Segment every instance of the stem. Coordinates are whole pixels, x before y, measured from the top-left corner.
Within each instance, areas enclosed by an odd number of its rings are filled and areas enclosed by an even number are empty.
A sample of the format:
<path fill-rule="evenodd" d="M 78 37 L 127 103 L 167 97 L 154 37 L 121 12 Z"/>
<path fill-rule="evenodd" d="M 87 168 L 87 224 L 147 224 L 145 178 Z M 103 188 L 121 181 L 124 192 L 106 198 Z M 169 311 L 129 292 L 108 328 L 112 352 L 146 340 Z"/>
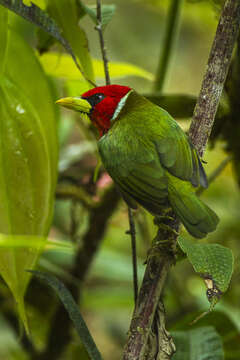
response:
<path fill-rule="evenodd" d="M 157 306 L 162 295 L 163 290 L 170 267 L 174 264 L 174 254 L 177 244 L 177 232 L 180 225 L 174 214 L 171 214 L 172 220 L 165 222 L 165 231 L 163 226 L 159 225 L 158 233 L 148 258 L 144 277 L 137 303 L 132 319 L 128 336 L 123 355 L 123 360 L 158 359 L 160 360 L 171 359 L 174 352 L 174 348 L 171 337 L 164 343 L 165 333 L 164 328 L 158 331 L 158 343 L 165 344 L 166 350 L 162 348 L 157 350 L 157 356 L 149 356 L 150 348 L 148 344 L 151 330 L 154 324 Z M 240 25 L 240 0 L 227 0 L 222 11 L 216 33 L 213 45 L 210 54 L 206 71 L 192 121 L 190 129 L 190 138 L 202 156 L 214 121 L 215 115 L 230 62 L 232 53 Z"/>
<path fill-rule="evenodd" d="M 130 207 L 128 205 L 128 211 L 129 225 L 130 229 L 128 233 L 129 233 L 131 237 L 132 253 L 132 258 L 133 274 L 134 294 L 134 298 L 135 306 L 137 301 L 138 295 L 138 281 L 137 266 L 136 239 L 136 234 L 134 221 L 132 211 Z"/>
<path fill-rule="evenodd" d="M 183 3 L 183 0 L 171 0 L 171 2 L 168 14 L 167 21 L 166 30 L 164 36 L 162 53 L 161 53 L 157 70 L 155 82 L 154 86 L 154 90 L 158 92 L 162 92 L 167 76 L 168 71 L 174 48 L 177 41 L 179 32 L 181 15 L 181 11 Z"/>
<path fill-rule="evenodd" d="M 106 49 L 103 35 L 102 24 L 101 2 L 101 1 L 102 0 L 97 0 L 97 23 L 96 30 L 97 30 L 99 34 L 99 38 L 102 56 L 104 66 L 104 70 L 105 76 L 106 85 L 109 85 L 110 83 L 110 78 L 108 65 L 108 61 Z"/>

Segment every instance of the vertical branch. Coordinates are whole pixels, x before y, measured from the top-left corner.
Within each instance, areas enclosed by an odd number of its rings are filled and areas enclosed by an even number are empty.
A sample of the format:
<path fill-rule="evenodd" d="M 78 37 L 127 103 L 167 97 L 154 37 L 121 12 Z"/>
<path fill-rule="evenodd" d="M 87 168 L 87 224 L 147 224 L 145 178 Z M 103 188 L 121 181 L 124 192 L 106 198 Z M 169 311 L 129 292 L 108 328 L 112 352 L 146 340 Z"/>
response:
<path fill-rule="evenodd" d="M 154 87 L 154 91 L 162 92 L 167 76 L 170 61 L 178 36 L 180 24 L 181 14 L 182 5 L 184 0 L 171 0 L 171 2 L 168 14 L 167 21 L 166 29 L 163 42 L 163 46 L 161 55 L 159 60 Z"/>
<path fill-rule="evenodd" d="M 174 348 L 171 337 L 166 340 L 165 328 L 160 329 L 158 335 L 158 344 L 164 344 L 161 348 L 157 350 L 157 354 L 152 355 L 152 351 L 148 343 L 151 339 L 150 333 L 153 326 L 158 304 L 159 303 L 170 267 L 174 264 L 174 252 L 176 248 L 177 234 L 179 227 L 179 222 L 173 214 L 171 214 L 172 220 L 167 225 L 172 228 L 172 233 L 170 232 L 163 234 L 162 230 L 159 230 L 148 259 L 144 277 L 137 303 L 130 326 L 127 342 L 124 349 L 123 360 L 158 359 L 160 360 L 171 359 L 174 352 Z M 224 83 L 229 66 L 234 46 L 240 26 L 240 0 L 226 0 L 220 18 L 213 44 L 210 54 L 206 71 L 190 128 L 190 138 L 202 156 L 214 121 L 214 117 L 219 103 Z"/>
<path fill-rule="evenodd" d="M 200 155 L 202 155 L 205 149 L 208 139 L 210 135 L 219 102 L 230 64 L 233 50 L 239 31 L 240 21 L 240 0 L 227 0 L 224 7 L 220 18 L 215 37 L 208 60 L 206 72 L 202 84 L 201 89 L 196 106 L 194 111 L 193 118 L 190 128 L 189 133 L 192 142 L 197 149 Z"/>
<path fill-rule="evenodd" d="M 101 4 L 101 0 L 97 0 L 97 23 L 96 30 L 97 30 L 99 34 L 99 38 L 102 56 L 104 67 L 104 71 L 105 75 L 106 85 L 108 85 L 111 83 L 110 80 L 109 70 L 108 65 L 108 61 L 106 49 L 103 35 L 102 22 Z"/>

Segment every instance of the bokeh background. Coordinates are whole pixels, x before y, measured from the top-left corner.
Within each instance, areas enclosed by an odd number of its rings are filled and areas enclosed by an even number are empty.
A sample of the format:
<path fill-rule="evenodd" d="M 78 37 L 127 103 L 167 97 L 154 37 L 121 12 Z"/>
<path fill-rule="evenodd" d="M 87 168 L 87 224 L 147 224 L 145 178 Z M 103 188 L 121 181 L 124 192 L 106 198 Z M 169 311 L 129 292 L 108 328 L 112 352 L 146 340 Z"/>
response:
<path fill-rule="evenodd" d="M 133 299 L 132 271 L 130 238 L 126 233 L 128 222 L 126 205 L 121 201 L 108 222 L 107 230 L 81 287 L 81 310 L 98 346 L 106 360 L 114 360 L 120 358 L 134 306 Z M 149 76 L 121 76 L 112 78 L 112 82 L 129 85 L 141 93 L 152 93 L 153 83 L 150 79 L 156 72 L 163 41 L 167 12 L 170 2 L 166 0 L 105 0 L 103 4 L 116 4 L 116 12 L 104 33 L 109 61 L 131 63 L 145 70 Z M 205 241 L 218 243 L 232 249 L 235 259 L 235 269 L 229 289 L 216 307 L 215 311 L 200 321 L 199 325 L 213 325 L 223 337 L 226 359 L 240 359 L 239 337 L 240 325 L 240 316 L 239 301 L 240 295 L 239 242 L 240 232 L 239 211 L 240 197 L 239 186 L 230 160 L 225 168 L 202 195 L 205 202 L 216 211 L 221 220 L 216 232 L 209 235 Z M 163 94 L 185 94 L 198 96 L 208 56 L 216 29 L 219 9 L 216 3 L 206 1 L 194 2 L 184 2 L 179 37 L 172 57 Z M 190 321 L 209 307 L 204 283 L 186 259 L 174 265 L 169 275 L 164 294 L 164 300 L 167 316 L 167 328 L 171 330 L 188 328 Z M 67 170 L 69 177 L 83 179 L 82 184 L 87 183 L 90 175 L 97 163 L 95 139 L 84 121 L 79 125 L 78 115 L 68 111 L 62 111 L 59 115 L 60 160 L 59 161 L 60 177 L 65 179 Z M 88 226 L 88 212 L 81 204 L 63 199 L 56 199 L 54 220 L 50 236 L 71 243 L 81 244 L 82 237 Z M 143 275 L 147 253 L 156 231 L 151 215 L 139 208 L 136 214 L 139 283 Z M 33 339 L 39 348 L 44 346 L 55 305 L 51 299 L 54 295 L 49 291 L 42 295 L 42 301 L 46 303 L 44 316 L 29 302 L 29 313 Z M 66 284 L 75 280 L 68 275 L 74 258 L 74 251 L 46 251 L 40 259 L 40 269 L 52 272 L 63 279 Z M 3 317 L 0 321 L 0 359 L 28 359 L 27 354 L 21 349 L 18 340 Z M 224 141 L 217 141 L 213 146 L 209 146 L 204 156 L 206 173 L 210 175 L 228 155 Z M 86 89 L 86 83 L 74 79 L 70 81 L 63 78 L 50 77 L 58 96 L 71 94 L 79 95 Z M 91 19 L 84 17 L 80 22 L 88 37 L 91 55 L 95 58 L 101 59 L 98 37 Z M 32 26 L 15 15 L 12 18 L 12 26 L 23 33 L 27 41 L 34 47 L 36 40 Z M 79 345 L 76 339 L 68 349 L 63 358 L 68 359 L 79 358 Z M 92 195 L 96 199 L 110 182 L 106 175 L 101 173 L 96 194 Z M 185 131 L 189 128 L 191 118 L 178 120 Z M 97 77 L 97 85 L 104 84 L 104 77 Z M 2 293 L 7 294 L 7 289 L 1 283 Z M 190 237 L 183 228 L 184 237 Z M 86 1 L 89 6 L 95 1 Z"/>

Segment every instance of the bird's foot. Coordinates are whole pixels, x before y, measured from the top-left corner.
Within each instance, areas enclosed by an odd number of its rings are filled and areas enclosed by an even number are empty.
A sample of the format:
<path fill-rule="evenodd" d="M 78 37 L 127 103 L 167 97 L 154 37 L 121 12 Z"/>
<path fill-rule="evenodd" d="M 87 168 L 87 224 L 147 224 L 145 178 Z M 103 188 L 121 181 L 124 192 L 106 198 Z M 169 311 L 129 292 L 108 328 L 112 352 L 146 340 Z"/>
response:
<path fill-rule="evenodd" d="M 162 223 L 166 223 L 173 222 L 175 220 L 173 210 L 172 212 L 172 208 L 165 208 L 167 209 L 163 209 L 161 214 L 157 215 L 154 219 L 154 223 L 157 225 L 161 224 Z"/>
<path fill-rule="evenodd" d="M 164 223 L 159 223 L 158 226 L 159 231 L 163 230 L 163 231 L 172 233 L 173 234 L 176 236 L 179 236 L 179 232 L 177 231 L 172 227 L 171 226 Z M 161 240 L 161 242 L 170 241 L 168 240 L 163 240 L 165 239 Z"/>

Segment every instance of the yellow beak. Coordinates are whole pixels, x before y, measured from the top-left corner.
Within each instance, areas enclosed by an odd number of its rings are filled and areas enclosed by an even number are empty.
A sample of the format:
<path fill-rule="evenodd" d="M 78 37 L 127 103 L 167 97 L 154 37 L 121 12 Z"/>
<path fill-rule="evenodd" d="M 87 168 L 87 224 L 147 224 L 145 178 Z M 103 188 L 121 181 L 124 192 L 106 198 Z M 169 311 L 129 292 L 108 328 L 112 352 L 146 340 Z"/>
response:
<path fill-rule="evenodd" d="M 56 104 L 60 105 L 67 108 L 80 112 L 82 112 L 88 114 L 89 114 L 92 108 L 91 104 L 85 99 L 84 99 L 80 97 L 66 97 L 56 101 Z"/>

